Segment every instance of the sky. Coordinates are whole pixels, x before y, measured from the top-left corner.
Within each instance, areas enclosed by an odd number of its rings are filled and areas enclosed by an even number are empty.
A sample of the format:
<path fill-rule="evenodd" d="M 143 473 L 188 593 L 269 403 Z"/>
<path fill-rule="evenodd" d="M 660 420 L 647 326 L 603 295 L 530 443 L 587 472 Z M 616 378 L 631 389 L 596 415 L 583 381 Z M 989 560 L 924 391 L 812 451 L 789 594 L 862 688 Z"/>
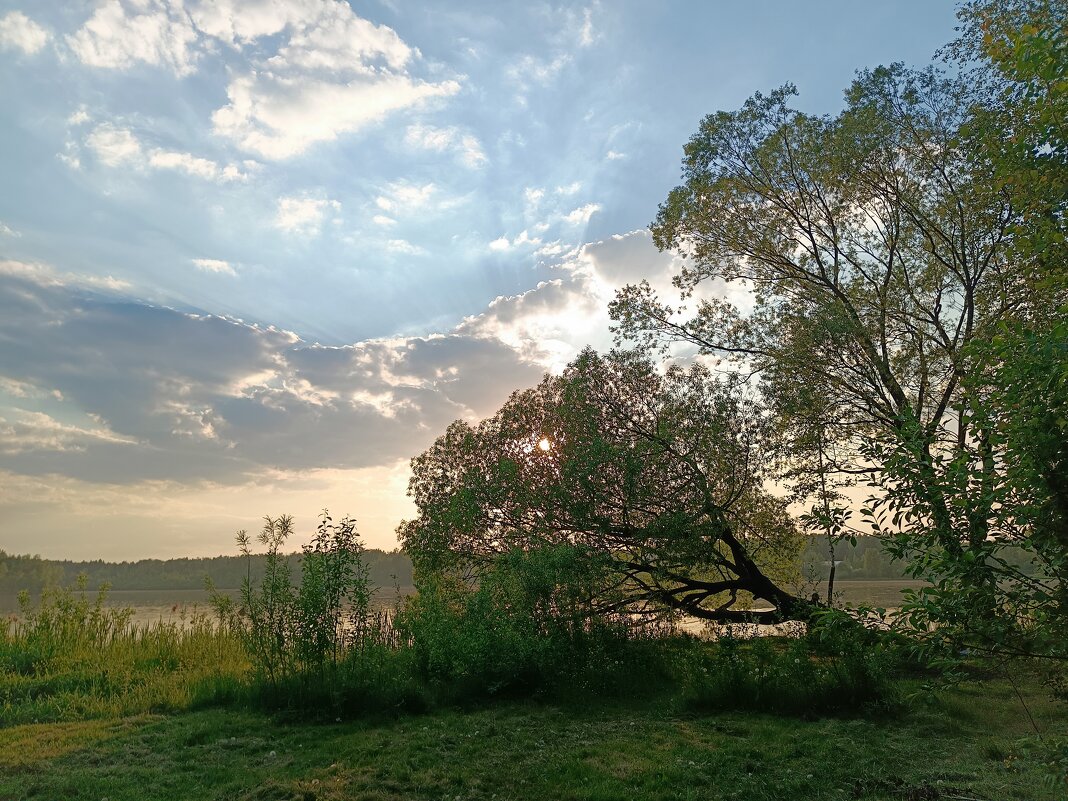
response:
<path fill-rule="evenodd" d="M 294 514 L 301 544 L 323 509 L 354 516 L 368 547 L 395 548 L 395 526 L 415 512 L 406 496 L 409 465 L 455 419 L 475 421 L 493 413 L 510 394 L 563 367 L 583 346 L 610 347 L 607 306 L 617 288 L 644 278 L 668 288 L 676 259 L 655 249 L 646 228 L 680 174 L 682 148 L 705 114 L 738 108 L 752 93 L 794 83 L 804 112 L 834 114 L 856 70 L 894 61 L 925 65 L 954 34 L 954 4 L 948 0 L 699 2 L 619 0 L 579 3 L 382 0 L 0 0 L 0 550 L 55 558 L 126 559 L 231 553 L 234 531 L 258 529 L 263 515 Z"/>

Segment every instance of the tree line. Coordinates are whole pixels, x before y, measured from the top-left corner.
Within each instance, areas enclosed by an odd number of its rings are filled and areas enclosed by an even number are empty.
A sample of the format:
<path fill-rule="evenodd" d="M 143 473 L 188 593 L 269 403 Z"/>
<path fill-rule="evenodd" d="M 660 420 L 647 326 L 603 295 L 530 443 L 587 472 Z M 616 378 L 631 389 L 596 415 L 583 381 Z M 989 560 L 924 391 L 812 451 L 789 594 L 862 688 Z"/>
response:
<path fill-rule="evenodd" d="M 116 590 L 183 590 L 204 589 L 206 579 L 218 588 L 229 589 L 238 588 L 248 576 L 255 582 L 262 580 L 266 567 L 266 554 L 205 557 L 201 558 L 149 559 L 125 562 L 53 560 L 43 559 L 38 556 L 10 555 L 0 551 L 0 593 L 11 596 L 25 589 L 35 594 L 45 587 L 73 586 L 81 575 L 85 575 L 87 586 L 94 589 L 105 584 Z M 411 561 L 403 552 L 368 549 L 363 554 L 371 586 L 389 588 L 394 586 L 409 587 L 413 582 Z M 287 558 L 288 569 L 295 578 L 300 575 L 302 554 L 294 553 Z"/>

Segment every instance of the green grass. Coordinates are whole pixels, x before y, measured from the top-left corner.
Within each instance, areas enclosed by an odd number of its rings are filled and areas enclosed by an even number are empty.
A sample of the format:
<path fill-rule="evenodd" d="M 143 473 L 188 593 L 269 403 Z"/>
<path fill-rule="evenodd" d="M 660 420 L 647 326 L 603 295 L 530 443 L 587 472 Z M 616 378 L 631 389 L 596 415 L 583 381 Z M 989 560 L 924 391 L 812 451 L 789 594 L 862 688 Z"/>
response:
<path fill-rule="evenodd" d="M 64 592 L 16 625 L 0 626 L 0 799 L 241 799 L 323 801 L 346 799 L 466 799 L 701 799 L 891 799 L 909 801 L 1041 801 L 1068 798 L 1068 787 L 1048 784 L 1050 760 L 1068 767 L 1068 715 L 1034 676 L 1015 677 L 1044 740 L 1039 742 L 1007 676 L 933 695 L 920 692 L 916 680 L 894 676 L 884 639 L 839 620 L 822 623 L 806 641 L 612 640 L 583 667 L 577 650 L 550 661 L 559 668 L 529 685 L 508 687 L 510 699 L 465 673 L 447 678 L 421 673 L 416 648 L 370 648 L 314 682 L 288 694 L 283 684 L 268 699 L 238 635 L 201 620 L 185 627 L 163 623 L 144 629 L 80 595 Z M 497 639 L 486 646 L 495 664 L 508 664 Z M 514 700 L 518 690 L 533 694 L 534 700 Z"/>
<path fill-rule="evenodd" d="M 213 709 L 163 716 L 13 726 L 0 730 L 0 799 L 319 799 L 466 799 L 735 799 L 990 799 L 1063 799 L 1064 791 L 1045 786 L 1041 764 L 1024 756 L 1031 727 L 1009 684 L 997 680 L 927 698 L 886 719 L 831 718 L 808 721 L 753 713 L 683 714 L 671 701 L 652 697 L 636 703 L 602 702 L 567 709 L 532 702 L 495 704 L 482 709 L 314 724 L 293 722 L 253 712 Z M 1033 682 L 1023 688 L 1040 727 L 1064 732 L 1064 714 Z"/>

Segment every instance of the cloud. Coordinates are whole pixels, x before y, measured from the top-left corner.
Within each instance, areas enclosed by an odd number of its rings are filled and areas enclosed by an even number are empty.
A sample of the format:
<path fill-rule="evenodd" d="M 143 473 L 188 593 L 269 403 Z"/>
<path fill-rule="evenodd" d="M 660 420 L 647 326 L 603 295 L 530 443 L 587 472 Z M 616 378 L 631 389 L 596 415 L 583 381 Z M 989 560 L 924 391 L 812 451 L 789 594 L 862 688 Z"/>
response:
<path fill-rule="evenodd" d="M 583 224 L 590 222 L 590 218 L 594 216 L 601 208 L 599 203 L 588 203 L 577 208 L 564 216 L 564 220 L 574 225 Z"/>
<path fill-rule="evenodd" d="M 15 238 L 22 236 L 19 232 L 0 220 L 0 236 L 5 236 Z"/>
<path fill-rule="evenodd" d="M 541 244 L 541 239 L 536 237 L 531 237 L 529 230 L 523 230 L 520 234 L 510 240 L 505 235 L 489 243 L 488 248 L 493 251 L 502 252 L 518 247 L 527 246 L 536 246 Z"/>
<path fill-rule="evenodd" d="M 326 4 L 323 0 L 196 0 L 189 6 L 189 15 L 198 29 L 208 35 L 223 41 L 237 49 L 260 38 L 279 34 L 288 27 L 318 18 Z"/>
<path fill-rule="evenodd" d="M 91 118 L 88 112 L 87 107 L 83 104 L 68 116 L 67 121 L 68 126 L 74 127 L 82 125 L 90 121 Z"/>
<path fill-rule="evenodd" d="M 0 374 L 25 394 L 51 398 L 51 408 L 0 408 L 4 434 L 15 432 L 18 441 L 0 454 L 0 469 L 27 475 L 55 474 L 86 481 L 133 483 L 146 480 L 242 482 L 270 470 L 351 469 L 394 464 L 423 450 L 453 419 L 474 419 L 492 412 L 514 388 L 534 384 L 544 369 L 495 337 L 464 333 L 365 341 L 346 346 L 313 345 L 286 331 L 148 305 L 123 297 L 102 298 L 63 284 L 27 280 L 22 274 L 0 273 Z"/>
<path fill-rule="evenodd" d="M 417 82 L 406 76 L 375 73 L 358 76 L 346 81 L 262 72 L 232 78 L 227 91 L 229 103 L 212 115 L 215 132 L 236 142 L 240 147 L 271 160 L 286 159 L 304 152 L 313 144 L 335 140 L 343 134 L 355 132 L 397 110 L 412 106 L 425 99 L 456 94 L 460 85 L 451 81 L 435 84 Z"/>
<path fill-rule="evenodd" d="M 0 18 L 0 49 L 7 49 L 18 50 L 27 55 L 33 55 L 40 51 L 47 43 L 51 37 L 50 31 L 37 23 L 19 11 L 12 11 Z"/>
<path fill-rule="evenodd" d="M 346 2 L 324 2 L 319 5 L 320 15 L 315 19 L 298 23 L 288 41 L 268 62 L 272 68 L 339 73 L 368 72 L 375 67 L 402 70 L 414 53 L 392 29 L 384 25 L 376 25 L 357 16 Z"/>
<path fill-rule="evenodd" d="M 466 133 L 456 125 L 442 128 L 422 125 L 413 125 L 406 128 L 405 143 L 411 147 L 420 148 L 436 152 L 453 151 L 462 165 L 472 168 L 477 168 L 486 164 L 488 160 L 478 139 L 472 134 Z"/>
<path fill-rule="evenodd" d="M 85 140 L 85 146 L 91 150 L 99 162 L 110 167 L 128 166 L 140 170 L 164 170 L 175 171 L 206 180 L 222 183 L 247 180 L 249 172 L 243 171 L 234 164 L 222 165 L 214 161 L 185 152 L 158 148 L 146 148 L 132 131 L 109 122 L 104 122 L 94 127 Z M 81 168 L 80 159 L 70 154 L 61 155 L 72 167 Z"/>
<path fill-rule="evenodd" d="M 199 36 L 180 1 L 162 0 L 134 0 L 124 3 L 119 0 L 105 0 L 79 30 L 65 38 L 67 45 L 81 62 L 92 67 L 122 70 L 139 63 L 168 68 L 180 77 L 194 72 L 198 53 L 195 48 Z"/>
<path fill-rule="evenodd" d="M 387 241 L 386 246 L 387 250 L 393 253 L 405 255 L 418 256 L 427 255 L 427 251 L 421 247 L 402 239 L 392 239 Z"/>
<path fill-rule="evenodd" d="M 43 287 L 61 287 L 84 288 L 111 291 L 118 291 L 130 289 L 129 283 L 109 275 L 99 276 L 59 272 L 49 265 L 37 262 L 25 262 L 14 260 L 0 260 L 0 279 L 5 277 L 13 278 Z"/>
<path fill-rule="evenodd" d="M 92 150 L 99 161 L 107 166 L 115 167 L 130 163 L 141 164 L 144 156 L 140 142 L 128 129 L 119 128 L 109 123 L 103 123 L 95 128 L 86 139 L 86 145 Z"/>
<path fill-rule="evenodd" d="M 126 445 L 137 444 L 135 439 L 121 436 L 99 424 L 84 426 L 61 422 L 42 412 L 15 410 L 15 420 L 8 420 L 0 415 L 0 455 L 12 456 L 27 453 L 45 451 L 56 453 L 85 452 L 93 443 L 104 443 Z"/>
<path fill-rule="evenodd" d="M 497 297 L 484 313 L 467 318 L 457 329 L 461 334 L 498 339 L 514 348 L 527 359 L 555 372 L 561 370 L 587 343 L 601 348 L 608 345 L 606 308 L 607 298 L 601 295 L 589 276 L 579 271 L 570 272 L 566 277 L 541 283 L 535 288 L 517 295 Z"/>
<path fill-rule="evenodd" d="M 286 196 L 279 198 L 274 223 L 275 227 L 285 232 L 305 236 L 319 235 L 324 217 L 330 211 L 339 212 L 342 206 L 338 201 L 322 197 L 303 195 L 301 196 Z"/>
<path fill-rule="evenodd" d="M 393 29 L 360 18 L 346 1 L 332 0 L 205 0 L 187 5 L 182 0 L 105 0 L 76 32 L 66 37 L 67 46 L 82 63 L 98 68 L 128 69 L 141 63 L 165 68 L 182 77 L 195 73 L 202 56 L 216 50 L 220 41 L 245 57 L 233 67 L 227 88 L 227 103 L 212 113 L 213 132 L 264 158 L 278 161 L 299 155 L 313 145 L 359 131 L 397 111 L 458 92 L 461 86 L 454 80 L 424 81 L 408 71 L 420 58 L 419 53 L 404 42 Z M 474 165 L 479 162 L 481 150 L 475 137 L 461 136 L 457 143 L 461 158 Z"/>
<path fill-rule="evenodd" d="M 573 224 L 584 224 L 588 223 L 592 215 L 601 210 L 600 204 L 594 203 L 589 203 L 572 211 L 564 216 L 564 220 L 568 223 Z"/>
<path fill-rule="evenodd" d="M 237 273 L 231 264 L 225 260 L 201 258 L 195 258 L 191 260 L 195 267 L 200 271 L 237 277 Z"/>
<path fill-rule="evenodd" d="M 453 95 L 461 89 L 456 81 L 425 82 L 409 75 L 408 68 L 418 54 L 389 27 L 372 23 L 356 15 L 347 3 L 330 0 L 289 4 L 250 4 L 226 3 L 214 10 L 202 3 L 192 16 L 206 32 L 237 45 L 267 36 L 281 35 L 281 42 L 272 56 L 253 61 L 249 70 L 233 75 L 227 89 L 228 103 L 215 111 L 211 119 L 216 133 L 265 158 L 279 161 L 301 154 L 314 144 L 331 141 L 358 131 L 396 111 L 414 106 L 428 99 Z"/>
<path fill-rule="evenodd" d="M 582 24 L 578 32 L 578 41 L 581 46 L 587 47 L 593 44 L 595 40 L 595 36 L 592 21 L 592 9 L 588 8 L 583 10 Z"/>
<path fill-rule="evenodd" d="M 375 205 L 381 210 L 392 213 L 408 211 L 425 206 L 437 189 L 434 183 L 429 183 L 420 185 L 402 181 L 388 184 L 375 199 Z"/>
<path fill-rule="evenodd" d="M 572 56 L 568 53 L 562 53 L 550 59 L 529 55 L 524 55 L 511 67 L 506 71 L 510 78 L 525 89 L 530 82 L 546 85 L 554 81 L 561 72 L 572 60 Z"/>

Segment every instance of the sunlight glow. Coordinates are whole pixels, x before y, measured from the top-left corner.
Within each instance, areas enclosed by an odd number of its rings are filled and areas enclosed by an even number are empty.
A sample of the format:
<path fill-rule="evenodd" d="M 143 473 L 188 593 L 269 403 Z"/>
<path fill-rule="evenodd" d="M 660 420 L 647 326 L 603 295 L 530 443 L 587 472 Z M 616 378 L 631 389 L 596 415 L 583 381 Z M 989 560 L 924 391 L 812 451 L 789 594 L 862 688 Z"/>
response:
<path fill-rule="evenodd" d="M 552 443 L 546 438 L 541 438 L 538 443 L 538 447 L 541 451 L 546 452 L 550 451 L 552 448 Z"/>

